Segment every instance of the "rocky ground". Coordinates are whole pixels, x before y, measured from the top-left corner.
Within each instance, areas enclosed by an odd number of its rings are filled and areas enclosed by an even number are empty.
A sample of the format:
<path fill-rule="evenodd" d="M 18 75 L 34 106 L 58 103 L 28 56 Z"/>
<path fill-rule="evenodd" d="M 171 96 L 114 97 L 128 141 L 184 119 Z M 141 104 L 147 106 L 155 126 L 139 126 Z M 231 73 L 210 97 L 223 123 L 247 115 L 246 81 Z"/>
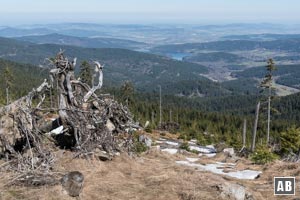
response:
<path fill-rule="evenodd" d="M 69 151 L 59 150 L 55 153 L 57 161 L 53 171 L 60 175 L 70 171 L 80 171 L 85 177 L 83 189 L 78 199 L 101 199 L 105 200 L 130 199 L 163 199 L 185 200 L 212 199 L 295 199 L 300 196 L 299 190 L 295 196 L 287 196 L 275 197 L 273 194 L 273 176 L 294 176 L 298 177 L 300 174 L 300 167 L 294 163 L 284 163 L 280 161 L 263 166 L 255 165 L 246 159 L 228 156 L 228 153 L 221 152 L 212 157 L 181 151 L 173 154 L 158 148 L 156 143 L 150 150 L 138 156 L 130 156 L 123 154 L 117 156 L 111 161 L 101 161 L 96 158 L 87 159 L 73 159 L 73 155 Z M 5 172 L 0 175 L 1 180 L 0 185 L 0 199 L 75 199 L 66 194 L 62 189 L 61 185 L 33 187 L 11 186 L 7 186 L 8 181 L 13 175 Z M 249 170 L 260 171 L 262 172 L 257 179 L 249 179 L 237 178 L 226 175 L 232 168 L 222 169 L 224 173 L 218 174 L 199 167 L 198 165 L 208 166 L 217 162 L 222 163 L 226 163 L 229 167 L 233 162 L 235 171 Z M 175 142 L 170 144 L 174 146 L 176 142 L 180 143 L 172 135 L 168 140 Z M 182 165 L 177 161 L 186 161 L 195 165 Z M 160 138 L 154 135 L 152 139 L 154 141 Z"/>

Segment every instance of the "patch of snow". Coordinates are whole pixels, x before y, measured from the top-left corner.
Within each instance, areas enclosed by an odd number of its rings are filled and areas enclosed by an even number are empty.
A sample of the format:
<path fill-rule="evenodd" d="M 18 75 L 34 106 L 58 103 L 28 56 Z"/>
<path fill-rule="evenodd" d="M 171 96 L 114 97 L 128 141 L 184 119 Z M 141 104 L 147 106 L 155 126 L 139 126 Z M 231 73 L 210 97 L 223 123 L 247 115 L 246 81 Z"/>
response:
<path fill-rule="evenodd" d="M 194 150 L 201 153 L 215 153 L 215 149 L 205 147 L 199 146 L 193 146 L 191 145 L 189 146 L 190 150 Z"/>
<path fill-rule="evenodd" d="M 195 145 L 196 145 L 196 143 L 191 141 L 188 141 L 188 144 Z"/>
<path fill-rule="evenodd" d="M 212 145 L 208 145 L 205 147 L 212 149 L 216 150 L 214 149 L 216 148 Z"/>
<path fill-rule="evenodd" d="M 157 150 L 160 150 L 160 146 L 159 145 L 155 145 L 155 146 L 150 147 Z"/>
<path fill-rule="evenodd" d="M 167 141 L 164 143 L 174 146 L 178 146 L 179 144 L 177 142 Z"/>
<path fill-rule="evenodd" d="M 223 165 L 237 166 L 236 165 L 236 163 L 226 163 L 220 162 L 216 162 L 216 164 Z"/>
<path fill-rule="evenodd" d="M 226 175 L 239 179 L 255 179 L 257 177 L 259 177 L 257 176 L 263 172 L 260 171 L 248 170 L 244 170 L 242 171 L 230 172 L 226 174 Z"/>
<path fill-rule="evenodd" d="M 158 141 L 154 141 L 156 142 L 154 143 L 161 144 L 165 142 L 157 140 Z"/>
<path fill-rule="evenodd" d="M 165 141 L 167 140 L 163 138 L 159 138 L 160 141 Z"/>
<path fill-rule="evenodd" d="M 186 157 L 186 161 L 187 160 L 190 162 L 195 162 L 199 160 L 199 158 L 194 158 Z"/>
<path fill-rule="evenodd" d="M 210 158 L 216 156 L 216 153 L 212 153 L 208 154 L 202 154 L 205 155 L 205 156 Z"/>
<path fill-rule="evenodd" d="M 222 168 L 224 167 L 224 164 L 217 163 L 213 164 L 209 164 L 205 165 L 200 164 L 192 163 L 188 161 L 176 161 L 177 164 L 193 167 L 195 167 L 201 170 L 209 171 L 216 174 L 224 175 L 239 179 L 255 179 L 258 175 L 262 173 L 261 171 L 247 170 L 238 171 L 234 172 L 225 173 Z"/>
<path fill-rule="evenodd" d="M 178 151 L 178 149 L 175 149 L 168 148 L 160 150 L 163 152 L 166 152 L 170 154 L 176 154 Z"/>

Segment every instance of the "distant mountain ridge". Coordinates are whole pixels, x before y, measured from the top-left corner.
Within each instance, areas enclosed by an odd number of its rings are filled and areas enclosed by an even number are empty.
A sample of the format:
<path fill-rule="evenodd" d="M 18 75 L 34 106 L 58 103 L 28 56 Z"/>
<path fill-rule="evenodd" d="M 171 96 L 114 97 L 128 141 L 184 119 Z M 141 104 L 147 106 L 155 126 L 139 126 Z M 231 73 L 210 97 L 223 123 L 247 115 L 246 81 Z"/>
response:
<path fill-rule="evenodd" d="M 239 35 L 232 35 L 224 36 L 220 39 L 231 40 L 248 40 L 261 41 L 270 40 L 287 39 L 298 39 L 300 38 L 300 34 L 272 34 L 266 33 L 264 34 L 257 34 Z"/>
<path fill-rule="evenodd" d="M 48 44 L 69 45 L 82 47 L 93 48 L 116 48 L 133 49 L 137 49 L 144 48 L 147 44 L 130 40 L 117 39 L 113 38 L 99 37 L 94 38 L 80 37 L 70 36 L 54 33 L 45 35 L 30 36 L 16 37 L 15 39 L 22 41 L 26 41 L 38 44 Z"/>
<path fill-rule="evenodd" d="M 197 90 L 206 96 L 214 95 L 222 95 L 227 90 L 221 89 L 219 85 L 202 76 L 209 71 L 205 66 L 193 63 L 178 61 L 162 56 L 139 52 L 130 50 L 115 48 L 85 48 L 67 45 L 45 44 L 35 44 L 18 40 L 5 38 L 0 38 L 0 57 L 10 60 L 23 63 L 29 63 L 37 65 L 46 65 L 45 58 L 53 57 L 60 49 L 64 49 L 67 56 L 77 57 L 78 59 L 77 72 L 79 69 L 79 63 L 84 60 L 97 60 L 105 65 L 105 85 L 116 86 L 121 84 L 128 79 L 134 83 L 138 90 L 147 91 L 157 90 L 158 84 L 168 89 L 163 92 L 170 94 L 176 94 L 184 92 L 187 96 Z M 185 81 L 185 85 L 181 83 Z"/>
<path fill-rule="evenodd" d="M 262 41 L 240 40 L 230 40 L 220 41 L 201 43 L 187 43 L 183 44 L 165 45 L 155 47 L 150 51 L 161 53 L 168 53 L 172 52 L 177 53 L 190 52 L 205 51 L 203 50 L 210 51 L 222 51 L 226 52 L 237 51 L 247 51 L 254 50 L 259 48 L 269 50 L 283 50 L 287 51 L 300 52 L 300 38 L 293 39 L 285 39 L 269 41 Z"/>

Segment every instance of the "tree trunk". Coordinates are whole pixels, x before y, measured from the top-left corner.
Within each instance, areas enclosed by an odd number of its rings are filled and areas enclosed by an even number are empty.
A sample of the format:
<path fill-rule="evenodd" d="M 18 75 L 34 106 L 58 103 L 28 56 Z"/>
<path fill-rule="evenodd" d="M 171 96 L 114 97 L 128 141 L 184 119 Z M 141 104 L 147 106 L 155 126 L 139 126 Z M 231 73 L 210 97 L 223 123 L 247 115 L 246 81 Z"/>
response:
<path fill-rule="evenodd" d="M 158 106 L 160 106 L 159 110 L 160 108 L 160 113 L 159 126 L 161 126 L 162 120 L 162 106 L 161 93 L 161 87 L 159 84 L 160 94 L 160 105 Z"/>
<path fill-rule="evenodd" d="M 154 121 L 154 112 L 152 110 L 151 116 L 151 120 L 152 126 L 153 126 L 155 122 Z"/>
<path fill-rule="evenodd" d="M 258 121 L 259 115 L 260 105 L 260 101 L 259 101 L 256 107 L 255 118 L 255 120 L 253 130 L 252 140 L 251 151 L 253 152 L 255 149 L 256 136 L 257 130 Z"/>
<path fill-rule="evenodd" d="M 248 120 L 244 119 L 243 130 L 243 147 L 247 146 L 246 145 L 246 135 L 247 121 Z"/>
<path fill-rule="evenodd" d="M 270 112 L 271 102 L 271 98 L 269 95 L 268 100 L 268 113 L 267 128 L 267 146 L 269 144 L 270 136 Z"/>
<path fill-rule="evenodd" d="M 9 89 L 10 88 L 6 87 L 6 105 L 9 105 Z"/>

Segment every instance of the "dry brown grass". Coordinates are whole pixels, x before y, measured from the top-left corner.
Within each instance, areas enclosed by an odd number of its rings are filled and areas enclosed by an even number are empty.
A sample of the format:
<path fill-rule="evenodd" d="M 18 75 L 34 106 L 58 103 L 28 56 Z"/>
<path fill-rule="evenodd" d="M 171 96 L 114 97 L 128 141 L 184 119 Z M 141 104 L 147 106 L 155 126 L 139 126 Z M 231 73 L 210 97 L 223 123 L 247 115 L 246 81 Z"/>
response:
<path fill-rule="evenodd" d="M 277 162 L 266 167 L 261 177 L 256 180 L 238 180 L 213 174 L 208 172 L 198 171 L 192 168 L 176 165 L 174 160 L 181 160 L 185 157 L 181 155 L 171 155 L 154 150 L 139 157 L 132 158 L 126 155 L 122 155 L 109 162 L 102 162 L 97 160 L 71 159 L 71 153 L 57 152 L 58 160 L 55 171 L 65 172 L 78 170 L 83 173 L 85 177 L 84 188 L 79 199 L 88 200 L 96 199 L 103 200 L 121 200 L 125 199 L 140 200 L 166 200 L 170 199 L 175 200 L 182 200 L 221 199 L 220 192 L 217 186 L 224 183 L 236 183 L 245 186 L 253 195 L 257 199 L 288 199 L 285 197 L 275 198 L 273 195 L 273 176 L 278 175 L 288 175 L 299 174 L 299 167 L 295 164 L 286 164 L 281 162 Z M 13 199 L 67 199 L 74 199 L 63 193 L 61 185 L 35 188 L 17 187 L 5 187 L 3 186 L 9 174 L 2 174 L 0 186 L 0 200 Z M 240 168 L 246 168 L 247 161 L 239 161 Z M 250 166 L 255 168 L 263 170 L 264 166 Z"/>

